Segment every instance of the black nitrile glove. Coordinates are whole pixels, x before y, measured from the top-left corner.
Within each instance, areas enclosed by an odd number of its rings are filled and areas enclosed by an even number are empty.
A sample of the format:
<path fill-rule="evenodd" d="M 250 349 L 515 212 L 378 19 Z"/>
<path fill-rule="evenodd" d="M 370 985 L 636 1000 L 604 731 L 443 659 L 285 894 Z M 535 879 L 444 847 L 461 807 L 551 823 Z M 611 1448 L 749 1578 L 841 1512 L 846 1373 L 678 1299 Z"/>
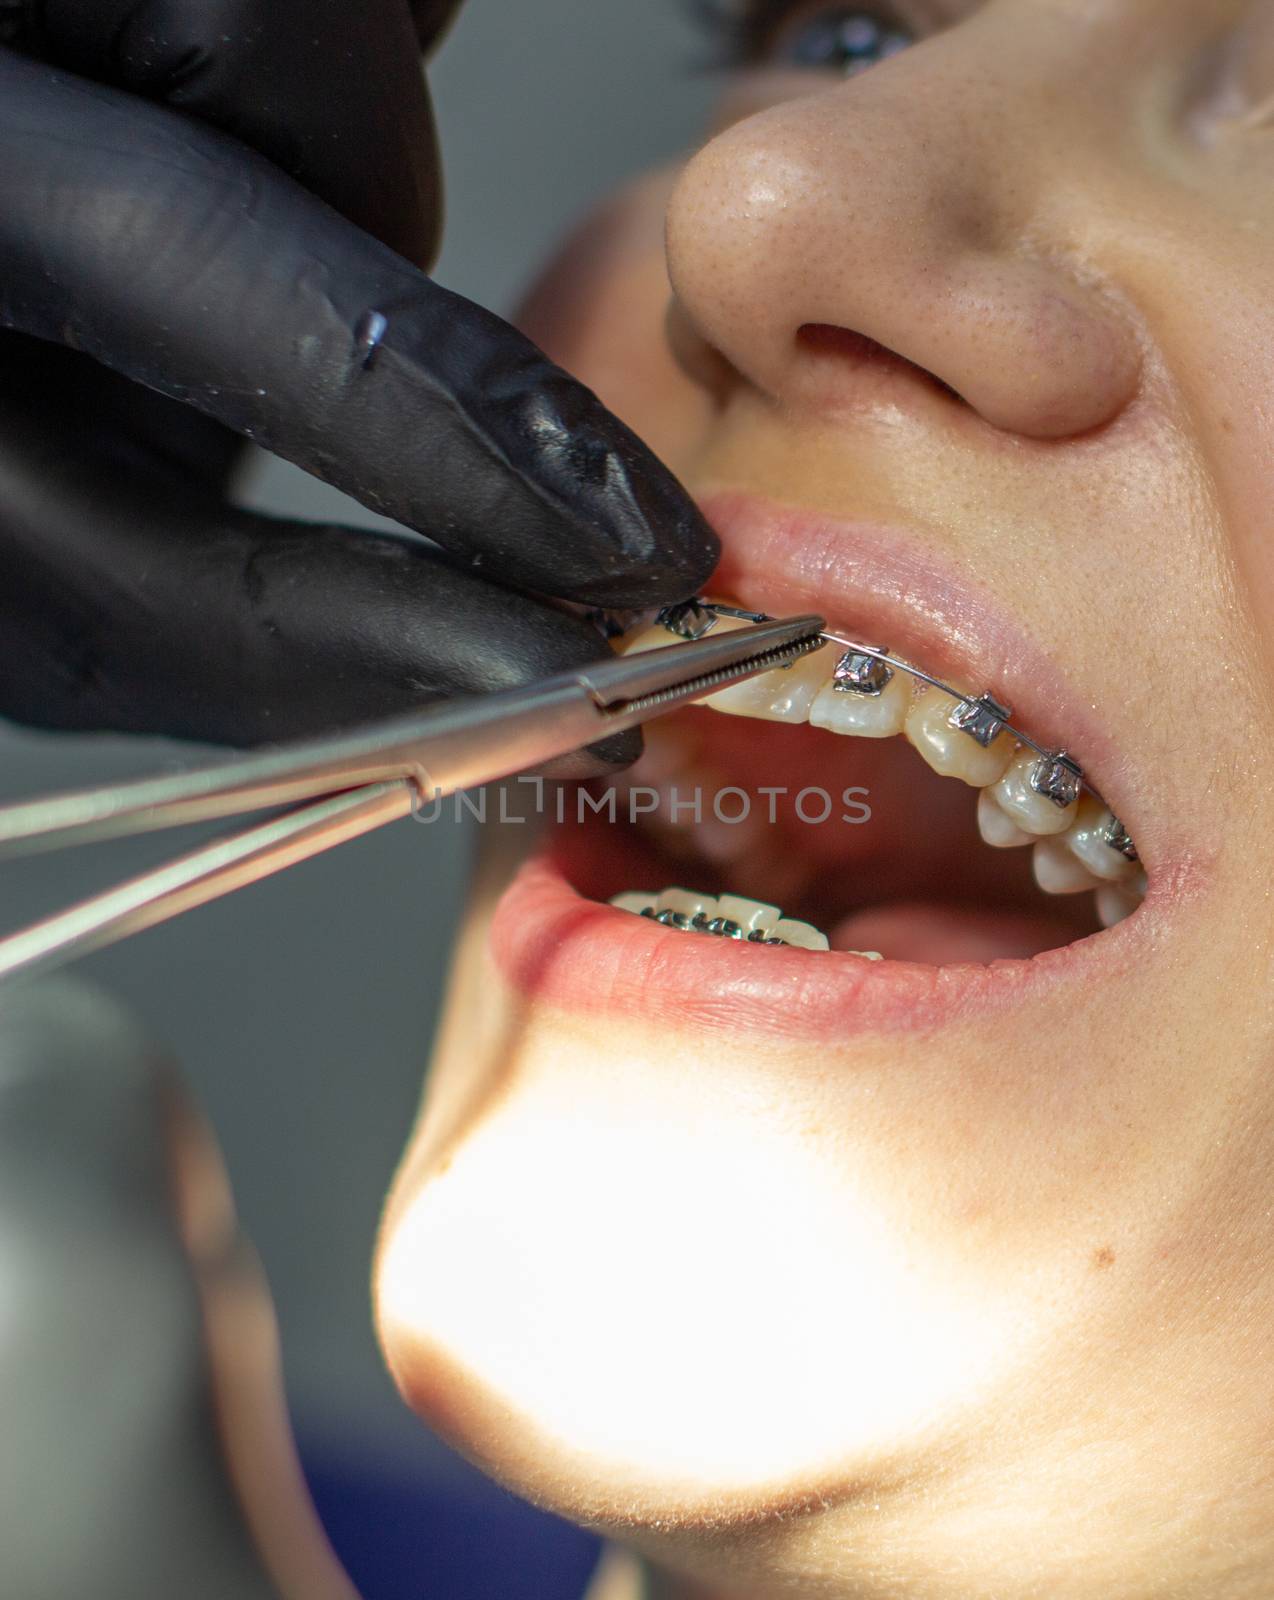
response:
<path fill-rule="evenodd" d="M 610 608 L 645 607 L 690 595 L 713 568 L 717 542 L 676 481 L 598 401 L 501 320 L 433 284 L 420 268 L 435 247 L 439 196 L 432 123 L 417 56 L 457 8 L 453 1 L 339 0 L 0 0 L 0 215 L 0 329 L 0 415 L 0 715 L 45 727 L 156 732 L 241 745 L 283 739 L 417 706 L 437 695 L 502 688 L 597 657 L 601 641 L 589 625 L 519 591 Z M 435 542 L 277 521 L 226 504 L 239 436 L 255 440 Z M 635 734 L 607 746 L 610 760 L 632 758 Z"/>

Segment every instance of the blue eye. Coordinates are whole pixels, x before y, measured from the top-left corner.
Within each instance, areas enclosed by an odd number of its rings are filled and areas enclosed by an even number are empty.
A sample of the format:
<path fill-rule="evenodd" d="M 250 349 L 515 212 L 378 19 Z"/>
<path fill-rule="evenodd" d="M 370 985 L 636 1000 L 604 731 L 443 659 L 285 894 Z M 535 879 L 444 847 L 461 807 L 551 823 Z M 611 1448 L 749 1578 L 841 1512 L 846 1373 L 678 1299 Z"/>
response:
<path fill-rule="evenodd" d="M 863 71 L 905 48 L 913 41 L 908 33 L 871 12 L 850 6 L 838 5 L 824 8 L 799 21 L 777 29 L 766 53 L 767 57 L 781 65 L 821 70 L 833 70 L 848 76 Z"/>
<path fill-rule="evenodd" d="M 836 72 L 849 77 L 881 62 L 914 42 L 916 34 L 889 9 L 848 4 L 813 4 L 790 0 L 690 0 L 692 12 L 706 27 L 718 50 L 717 64 L 733 67 L 779 67 Z"/>

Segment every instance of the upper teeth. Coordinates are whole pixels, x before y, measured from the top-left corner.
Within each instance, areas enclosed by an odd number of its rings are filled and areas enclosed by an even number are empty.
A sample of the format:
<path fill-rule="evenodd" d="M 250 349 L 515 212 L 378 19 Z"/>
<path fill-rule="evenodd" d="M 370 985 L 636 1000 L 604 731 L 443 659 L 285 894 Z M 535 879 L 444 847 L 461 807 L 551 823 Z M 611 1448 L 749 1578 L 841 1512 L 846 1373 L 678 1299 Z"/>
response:
<path fill-rule="evenodd" d="M 903 731 L 912 697 L 911 683 L 904 675 L 892 673 L 877 687 L 859 691 L 847 686 L 847 680 L 834 677 L 830 682 L 824 681 L 812 701 L 808 719 L 811 724 L 837 733 L 875 738 L 891 737 Z"/>
<path fill-rule="evenodd" d="M 1042 836 L 1065 832 L 1074 819 L 1077 807 L 1077 796 L 1062 805 L 1056 798 L 1057 790 L 1049 785 L 1048 777 L 1041 778 L 1039 768 L 1048 758 L 1040 758 L 1034 751 L 1022 751 L 1010 760 L 992 791 L 995 800 L 1013 822 L 1029 833 Z"/>
<path fill-rule="evenodd" d="M 1107 923 L 1118 908 L 1145 891 L 1136 850 L 1121 824 L 1094 795 L 1082 793 L 1083 772 L 1067 754 L 1044 755 L 1019 743 L 1005 726 L 1011 712 L 988 694 L 956 698 L 882 662 L 865 647 L 851 649 L 829 644 L 792 664 L 717 691 L 702 702 L 717 711 L 765 720 L 810 724 L 838 734 L 878 739 L 903 733 L 931 768 L 979 789 L 978 826 L 985 841 L 1001 849 L 1057 837 L 1060 848 L 1036 852 L 1036 879 L 1047 892 L 1068 893 L 1086 884 L 1076 875 L 1082 868 L 1094 888 L 1100 883 L 1118 885 L 1121 901 L 1099 897 L 1099 913 Z M 671 631 L 683 637 L 700 637 L 710 629 L 726 631 L 747 625 L 744 617 L 716 616 L 709 603 L 691 602 L 653 625 L 642 626 L 618 642 L 622 654 L 666 647 Z"/>
<path fill-rule="evenodd" d="M 989 747 L 994 739 L 999 735 L 1011 714 L 1010 708 L 1002 705 L 987 694 L 974 701 L 960 701 L 950 715 L 951 725 L 968 733 L 985 747 Z"/>
<path fill-rule="evenodd" d="M 878 657 L 889 652 L 881 646 L 878 655 L 862 651 L 846 650 L 835 667 L 831 688 L 845 693 L 872 696 L 879 695 L 895 676 L 894 669 Z"/>
<path fill-rule="evenodd" d="M 1137 861 L 1135 849 L 1124 828 L 1108 809 L 1091 796 L 1083 796 L 1079 802 L 1074 822 L 1064 837 L 1078 859 L 1098 878 L 1109 881 L 1132 880 L 1136 874 Z"/>
<path fill-rule="evenodd" d="M 957 719 L 963 703 L 932 689 L 925 689 L 914 700 L 906 718 L 905 736 L 933 769 L 943 775 L 957 777 L 973 787 L 984 788 L 1002 778 L 1013 756 L 1013 740 L 1001 731 L 985 744 L 978 734 Z"/>
<path fill-rule="evenodd" d="M 829 678 L 828 646 L 806 655 L 787 667 L 760 674 L 750 679 L 729 686 L 707 697 L 705 703 L 717 711 L 769 720 L 801 723 L 808 721 L 814 700 Z"/>
<path fill-rule="evenodd" d="M 978 794 L 977 819 L 979 831 L 985 843 L 996 848 L 1011 848 L 1032 843 L 1033 836 L 1017 824 L 1000 805 L 993 789 L 984 789 Z"/>
<path fill-rule="evenodd" d="M 659 615 L 659 624 L 662 629 L 690 641 L 699 639 L 721 626 L 722 620 L 712 610 L 695 600 L 691 600 L 664 609 Z"/>

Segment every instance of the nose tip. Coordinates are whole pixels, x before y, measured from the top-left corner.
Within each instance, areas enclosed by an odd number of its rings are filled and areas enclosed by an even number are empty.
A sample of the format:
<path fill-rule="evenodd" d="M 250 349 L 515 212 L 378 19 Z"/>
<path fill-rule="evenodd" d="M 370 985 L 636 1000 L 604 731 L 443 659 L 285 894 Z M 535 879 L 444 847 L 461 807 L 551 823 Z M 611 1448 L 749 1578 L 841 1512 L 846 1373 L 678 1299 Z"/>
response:
<path fill-rule="evenodd" d="M 670 202 L 667 223 L 670 274 L 682 319 L 743 378 L 788 407 L 853 405 L 863 398 L 863 362 L 851 356 L 856 343 L 804 337 L 809 328 L 837 329 L 895 357 L 894 378 L 908 366 L 913 383 L 927 373 L 996 429 L 1045 441 L 1086 433 L 1113 421 L 1137 392 L 1143 358 L 1133 323 L 1087 272 L 1071 268 L 1072 245 L 1063 232 L 1044 240 L 1033 216 L 1030 161 L 1008 154 L 970 115 L 935 128 L 929 96 L 860 89 L 862 80 L 759 113 L 721 134 L 689 163 Z M 873 70 L 903 79 L 902 64 Z"/>

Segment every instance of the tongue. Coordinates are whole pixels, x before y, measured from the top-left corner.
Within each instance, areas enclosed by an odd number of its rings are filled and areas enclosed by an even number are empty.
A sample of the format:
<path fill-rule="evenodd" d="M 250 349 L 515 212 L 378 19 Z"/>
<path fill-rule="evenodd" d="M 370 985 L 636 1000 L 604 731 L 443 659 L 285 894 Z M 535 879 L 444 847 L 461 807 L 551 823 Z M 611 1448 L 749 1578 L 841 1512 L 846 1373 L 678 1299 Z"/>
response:
<path fill-rule="evenodd" d="M 879 951 L 885 958 L 939 964 L 1026 958 L 1058 946 L 1095 929 L 1084 926 L 1075 912 L 1088 909 L 1070 905 L 1034 913 L 908 902 L 855 912 L 838 923 L 829 936 L 833 950 Z"/>

